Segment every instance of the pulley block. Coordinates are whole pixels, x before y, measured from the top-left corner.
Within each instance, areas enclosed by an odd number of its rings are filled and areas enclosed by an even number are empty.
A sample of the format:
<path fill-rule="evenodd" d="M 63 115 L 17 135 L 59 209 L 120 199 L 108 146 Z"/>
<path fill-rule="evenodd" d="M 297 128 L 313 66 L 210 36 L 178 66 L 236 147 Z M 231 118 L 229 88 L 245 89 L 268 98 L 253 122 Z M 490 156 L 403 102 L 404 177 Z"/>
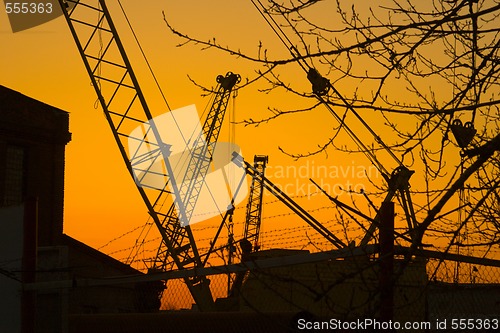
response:
<path fill-rule="evenodd" d="M 467 122 L 463 125 L 460 119 L 455 119 L 450 126 L 452 132 L 459 147 L 464 148 L 468 146 L 472 140 L 477 131 L 476 130 L 472 122 Z"/>

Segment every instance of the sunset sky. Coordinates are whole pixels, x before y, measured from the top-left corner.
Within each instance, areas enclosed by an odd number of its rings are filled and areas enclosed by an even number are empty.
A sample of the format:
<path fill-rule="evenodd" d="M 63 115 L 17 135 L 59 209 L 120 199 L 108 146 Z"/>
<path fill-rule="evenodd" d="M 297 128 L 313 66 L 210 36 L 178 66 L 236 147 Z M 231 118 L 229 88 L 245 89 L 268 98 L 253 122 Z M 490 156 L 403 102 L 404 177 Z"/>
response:
<path fill-rule="evenodd" d="M 100 107 L 96 102 L 96 96 L 65 21 L 61 17 L 35 28 L 15 33 L 10 31 L 6 15 L 3 11 L 0 15 L 1 73 L 0 84 L 70 113 L 70 129 L 73 139 L 67 147 L 65 207 L 65 232 L 95 247 L 100 247 L 111 239 L 145 223 L 148 217 L 146 209 L 135 188 L 134 182 L 127 173 Z M 237 5 L 233 2 L 225 1 L 205 2 L 149 2 L 123 1 L 124 6 L 172 109 L 195 103 L 200 112 L 205 109 L 209 99 L 200 97 L 201 91 L 190 82 L 187 75 L 206 86 L 215 86 L 215 76 L 231 71 L 245 76 L 252 74 L 252 69 L 237 61 L 209 52 L 200 52 L 197 47 L 175 48 L 179 40 L 170 34 L 163 20 L 162 10 L 173 23 L 181 26 L 190 32 L 204 34 L 208 37 L 216 36 L 230 43 L 238 43 L 254 53 L 259 40 L 272 45 L 276 40 L 250 3 Z M 280 180 L 291 196 L 295 192 L 303 196 L 309 190 L 315 191 L 307 180 L 314 168 L 323 164 L 322 160 L 297 163 L 278 152 L 278 145 L 292 152 L 315 148 L 315 141 L 328 138 L 322 132 L 327 132 L 334 122 L 326 112 L 314 115 L 314 121 L 309 117 L 294 117 L 256 128 L 236 126 L 236 142 L 242 147 L 244 156 L 251 162 L 254 154 L 268 154 L 270 158 L 269 176 L 276 178 L 287 176 L 302 164 L 302 179 L 296 181 Z M 131 40 L 129 32 L 117 7 L 110 2 L 110 11 L 116 13 L 115 21 L 142 86 L 153 114 L 158 115 L 167 111 Z M 239 93 L 235 103 L 236 120 L 251 118 L 257 119 L 265 115 L 268 102 L 254 91 Z M 226 117 L 226 124 L 220 140 L 227 141 L 229 122 Z M 353 161 L 347 161 L 344 172 L 350 173 L 355 169 Z M 134 239 L 127 239 L 120 247 L 126 247 Z M 277 52 L 287 53 L 280 47 L 276 47 Z"/>
<path fill-rule="evenodd" d="M 11 33 L 6 14 L 2 11 L 0 15 L 0 84 L 70 113 L 70 129 L 73 137 L 66 150 L 65 232 L 94 247 L 99 248 L 115 238 L 143 225 L 149 217 L 121 158 L 74 42 L 64 19 L 60 17 L 41 26 L 17 33 Z M 201 90 L 190 82 L 188 75 L 203 86 L 214 87 L 216 75 L 231 71 L 245 78 L 254 76 L 255 67 L 241 59 L 235 59 L 214 51 L 200 51 L 200 46 L 190 45 L 180 48 L 175 46 L 181 41 L 169 31 L 163 19 L 162 10 L 172 25 L 184 32 L 206 40 L 215 36 L 222 45 L 233 45 L 256 56 L 259 41 L 265 44 L 273 58 L 289 55 L 249 1 L 123 1 L 123 5 L 172 110 L 195 103 L 200 113 L 207 106 L 208 98 L 201 96 Z M 336 231 L 342 228 L 333 220 L 334 214 L 331 203 L 322 195 L 306 196 L 317 191 L 307 179 L 313 178 L 332 194 L 349 203 L 350 199 L 340 188 L 366 189 L 372 186 L 364 175 L 368 174 L 381 185 L 382 178 L 363 155 L 350 155 L 320 154 L 312 158 L 296 161 L 280 152 L 278 146 L 291 153 L 304 153 L 315 150 L 328 139 L 337 123 L 325 108 L 310 112 L 286 116 L 257 127 L 236 125 L 235 141 L 242 149 L 243 154 L 250 163 L 255 154 L 269 155 L 268 177 L 323 221 Z M 152 80 L 115 2 L 108 1 L 111 12 L 153 114 L 160 115 L 168 110 Z M 234 103 L 235 121 L 268 117 L 267 107 L 299 108 L 305 105 L 296 105 L 284 95 L 277 101 L 275 96 L 257 92 L 258 86 L 251 86 L 240 91 Z M 281 228 L 290 220 L 290 227 L 305 226 L 300 220 L 292 217 L 270 197 L 266 197 L 263 232 Z M 102 249 L 107 253 L 114 253 L 117 258 L 127 257 L 127 253 L 114 251 L 132 246 L 138 231 Z M 304 72 L 298 69 L 287 74 L 299 85 L 310 86 Z M 220 140 L 229 141 L 229 113 Z M 360 127 L 356 128 L 368 144 L 374 140 Z M 387 157 L 382 155 L 389 171 L 395 166 Z M 275 238 L 276 244 L 293 244 L 293 238 L 288 241 Z M 358 195 L 357 203 L 364 207 L 367 203 Z M 342 134 L 338 140 L 345 140 L 345 145 L 353 145 Z M 317 12 L 326 19 L 329 11 Z M 245 209 L 239 208 L 240 215 Z"/>

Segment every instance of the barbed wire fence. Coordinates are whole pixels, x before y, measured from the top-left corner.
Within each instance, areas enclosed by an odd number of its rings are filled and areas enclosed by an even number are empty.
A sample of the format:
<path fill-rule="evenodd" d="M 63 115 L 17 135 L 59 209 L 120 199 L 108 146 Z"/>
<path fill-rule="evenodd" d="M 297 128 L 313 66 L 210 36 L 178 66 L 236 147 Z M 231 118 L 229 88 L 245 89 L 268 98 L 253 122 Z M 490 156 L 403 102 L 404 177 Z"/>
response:
<path fill-rule="evenodd" d="M 196 271 L 188 270 L 129 276 L 119 276 L 104 278 L 64 280 L 70 275 L 49 273 L 53 268 L 46 266 L 46 279 L 25 287 L 38 293 L 39 298 L 55 295 L 65 305 L 69 332 L 167 332 L 161 322 L 167 319 L 176 323 L 177 327 L 169 327 L 169 332 L 208 331 L 215 327 L 221 332 L 229 332 L 242 323 L 243 318 L 249 321 L 243 332 L 299 332 L 298 320 L 318 321 L 335 319 L 346 322 L 362 319 L 379 319 L 381 298 L 379 249 L 377 245 L 369 245 L 365 249 L 357 248 L 311 253 L 306 250 L 269 250 L 257 252 L 250 261 L 238 264 L 207 267 Z M 500 260 L 421 250 L 412 253 L 409 248 L 397 246 L 394 255 L 393 302 L 393 320 L 402 323 L 434 323 L 455 318 L 498 319 L 500 287 Z M 215 301 L 217 314 L 210 315 L 199 312 L 183 279 L 193 275 L 206 276 L 210 281 L 210 288 Z M 244 274 L 244 279 L 240 286 L 234 287 L 237 274 Z M 122 321 L 112 318 L 119 317 L 122 312 Z M 461 272 L 457 281 L 457 269 Z M 177 322 L 179 315 L 184 321 Z"/>

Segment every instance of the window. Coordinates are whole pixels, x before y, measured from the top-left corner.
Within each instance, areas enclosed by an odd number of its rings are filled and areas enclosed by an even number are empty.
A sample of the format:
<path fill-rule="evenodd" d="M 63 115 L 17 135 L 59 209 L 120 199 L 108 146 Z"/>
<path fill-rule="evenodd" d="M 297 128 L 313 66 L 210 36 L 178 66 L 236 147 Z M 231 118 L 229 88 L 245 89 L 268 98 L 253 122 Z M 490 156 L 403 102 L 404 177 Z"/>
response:
<path fill-rule="evenodd" d="M 5 163 L 5 171 L 4 194 L 3 205 L 9 205 L 19 204 L 23 201 L 24 175 L 24 149 L 21 147 L 8 145 L 6 150 Z"/>

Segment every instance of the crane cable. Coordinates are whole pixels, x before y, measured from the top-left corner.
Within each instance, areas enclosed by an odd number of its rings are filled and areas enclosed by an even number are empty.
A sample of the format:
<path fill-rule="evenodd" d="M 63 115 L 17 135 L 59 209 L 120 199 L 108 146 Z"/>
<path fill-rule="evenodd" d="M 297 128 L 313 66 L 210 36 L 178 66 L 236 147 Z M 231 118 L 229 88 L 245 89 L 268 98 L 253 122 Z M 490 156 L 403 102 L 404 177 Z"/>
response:
<path fill-rule="evenodd" d="M 131 31 L 135 41 L 138 46 L 142 56 L 147 66 L 162 97 L 162 98 L 166 105 L 169 111 L 171 111 L 171 109 L 164 93 L 155 74 L 142 46 L 132 25 L 120 0 L 118 2 L 120 8 Z M 174 116 L 172 114 L 172 117 L 186 145 L 187 146 L 190 141 L 194 138 L 195 130 L 192 131 L 189 138 L 186 138 L 183 131 L 181 130 L 180 126 Z M 203 112 L 202 117 L 203 117 L 207 110 L 208 105 Z M 175 167 L 176 168 L 182 167 L 177 164 Z M 211 96 L 213 101 L 214 95 Z M 212 103 L 207 104 L 211 105 Z"/>
<path fill-rule="evenodd" d="M 477 87 L 477 77 L 478 73 L 477 72 L 476 55 L 478 52 L 478 47 L 477 43 L 478 39 L 478 30 L 477 17 L 474 13 L 473 3 L 478 1 L 470 0 L 469 5 L 469 14 L 471 15 L 472 27 L 472 50 L 471 55 L 472 59 L 472 72 L 474 103 L 474 107 L 473 109 L 471 123 L 474 124 L 477 109 L 477 105 L 479 101 L 479 95 Z"/>
<path fill-rule="evenodd" d="M 281 41 L 290 52 L 292 56 L 298 60 L 297 62 L 303 70 L 307 73 L 314 67 L 308 64 L 297 49 L 286 35 L 277 22 L 269 14 L 270 20 L 264 15 L 265 9 L 260 0 L 250 0 Z M 330 112 L 344 128 L 349 135 L 367 156 L 382 174 L 388 175 L 389 174 L 383 165 L 378 160 L 375 155 L 371 152 L 353 131 L 344 122 L 345 117 L 340 117 L 322 97 L 316 94 L 317 98 L 325 105 Z M 349 111 L 351 111 L 372 135 L 378 143 L 382 145 L 383 147 L 400 166 L 402 163 L 387 146 L 381 139 L 362 118 L 354 109 L 351 104 L 347 101 L 333 85 L 328 81 L 329 86 L 339 98 Z M 293 27 L 289 20 L 285 17 L 289 25 Z M 257 1 L 261 7 L 260 9 L 254 1 Z M 297 34 L 299 33 L 294 29 Z M 300 60 L 302 59 L 303 63 Z"/>
<path fill-rule="evenodd" d="M 273 19 L 268 12 L 268 16 L 265 15 L 266 9 L 260 0 L 251 0 L 252 3 L 273 31 L 296 60 L 300 67 L 307 73 L 315 67 L 309 65 L 281 28 L 277 22 Z M 385 168 L 378 160 L 375 155 L 351 129 L 345 124 L 344 120 L 345 116 L 341 117 L 334 111 L 324 98 L 316 94 L 317 99 L 324 104 L 330 112 L 344 128 L 348 134 L 355 142 L 382 174 L 388 176 L 389 172 Z M 376 142 L 380 144 L 398 164 L 398 166 L 403 166 L 402 162 L 382 140 L 361 116 L 355 110 L 352 106 L 328 80 L 328 85 L 350 112 L 351 111 L 354 115 L 370 133 L 375 138 Z M 293 27 L 289 20 L 285 17 L 289 25 Z"/>
<path fill-rule="evenodd" d="M 148 68 L 163 99 L 169 111 L 170 110 L 171 110 L 165 95 L 161 87 L 160 86 L 156 76 L 154 73 L 152 68 L 140 43 L 136 34 L 125 11 L 123 6 L 120 0 L 118 0 L 118 3 L 122 12 L 131 31 L 135 40 L 144 59 Z"/>
<path fill-rule="evenodd" d="M 159 92 L 168 110 L 172 111 L 165 95 L 162 89 L 149 61 L 133 27 L 120 0 L 118 0 L 119 6 L 123 14 L 129 28 L 139 49 L 144 60 Z M 169 112 L 180 134 L 183 141 L 186 146 L 192 137 L 188 139 L 185 137 L 185 133 L 182 131 L 181 127 L 172 112 Z"/>
<path fill-rule="evenodd" d="M 168 110 L 171 111 L 170 106 L 148 59 L 126 12 L 120 0 L 117 1 L 124 16 L 128 26 L 140 51 L 143 58 L 163 100 Z M 133 255 L 134 250 L 133 248 L 126 261 L 134 261 L 139 253 L 140 249 L 144 244 L 145 240 L 148 235 L 153 223 L 150 223 L 150 218 L 148 218 L 141 231 L 141 233 L 136 240 L 135 248 L 137 249 Z M 195 129 L 190 133 L 190 137 L 186 138 L 177 120 L 173 114 L 169 112 L 187 148 L 189 143 L 194 137 L 196 131 Z M 183 166 L 179 164 L 183 160 L 182 157 L 173 168 L 177 169 Z M 215 199 L 211 189 L 207 187 L 211 199 L 215 202 Z M 144 235 L 143 240 L 139 242 L 140 235 Z M 160 203 L 162 207 L 165 203 L 166 197 L 164 202 Z M 206 107 L 202 114 L 206 114 Z M 221 215 L 222 213 L 219 207 L 217 207 Z M 211 100 L 216 97 L 212 94 Z"/>
<path fill-rule="evenodd" d="M 98 9 L 99 9 L 97 18 L 99 23 L 98 25 L 97 34 L 99 47 L 98 58 L 101 59 L 103 54 L 103 45 L 102 32 L 99 26 L 102 25 L 102 16 L 101 5 L 102 4 L 98 3 Z M 99 62 L 96 68 L 96 81 L 95 81 L 99 89 L 100 91 L 101 89 L 101 81 L 100 83 L 101 72 L 102 66 L 101 68 L 101 63 Z M 100 101 L 99 102 L 99 97 L 97 97 L 94 103 L 94 109 L 98 109 Z"/>

